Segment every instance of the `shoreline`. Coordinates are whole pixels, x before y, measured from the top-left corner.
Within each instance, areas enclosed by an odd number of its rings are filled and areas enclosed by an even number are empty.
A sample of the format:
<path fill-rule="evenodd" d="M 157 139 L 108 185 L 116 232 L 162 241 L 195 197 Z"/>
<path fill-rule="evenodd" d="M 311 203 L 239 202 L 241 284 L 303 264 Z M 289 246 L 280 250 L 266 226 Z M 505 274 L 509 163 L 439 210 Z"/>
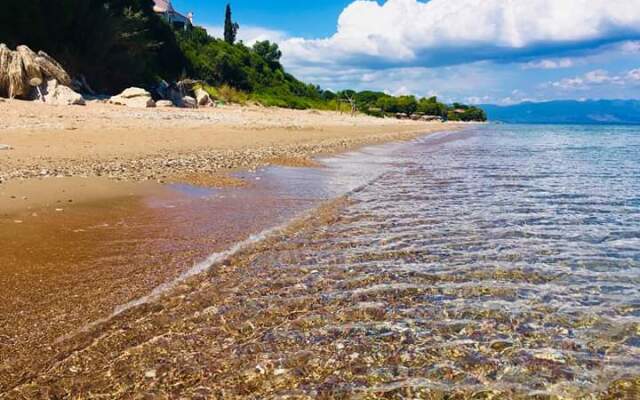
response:
<path fill-rule="evenodd" d="M 134 184 L 117 185 L 118 181 L 165 183 L 185 183 L 203 187 L 242 186 L 242 182 L 229 178 L 229 173 L 272 165 L 312 167 L 314 157 L 345 152 L 369 145 L 410 140 L 433 132 L 461 129 L 469 124 L 457 123 L 430 123 L 347 115 L 331 112 L 286 110 L 270 108 L 229 106 L 220 108 L 192 110 L 176 109 L 137 109 L 101 104 L 91 104 L 85 107 L 58 107 L 19 101 L 7 101 L 0 104 L 4 119 L 0 123 L 0 143 L 11 146 L 11 150 L 0 151 L 0 208 L 5 216 L 58 204 L 83 202 L 139 194 Z"/>
<path fill-rule="evenodd" d="M 206 166 L 206 172 L 235 168 L 252 168 L 280 158 L 302 158 L 348 150 L 363 145 L 416 138 L 420 134 L 467 125 L 463 123 L 425 122 L 377 118 L 361 115 L 352 116 L 334 112 L 310 110 L 295 110 L 249 106 L 229 106 L 201 109 L 138 109 L 98 103 L 80 107 L 61 107 L 14 100 L 0 103 L 3 119 L 0 123 L 0 142 L 11 147 L 0 154 L 0 182 L 37 177 L 74 176 L 102 176 L 126 180 L 157 180 Z"/>
<path fill-rule="evenodd" d="M 337 162 L 361 168 L 333 171 L 340 177 L 346 172 L 375 170 L 364 179 L 369 183 L 361 196 L 337 196 L 265 233 L 212 254 L 183 279 L 167 284 L 167 292 L 153 290 L 150 297 L 136 298 L 106 317 L 93 320 L 56 338 L 41 352 L 19 354 L 0 368 L 0 392 L 10 398 L 89 394 L 104 397 L 270 397 L 286 395 L 303 398 L 364 397 L 389 397 L 397 393 L 426 397 L 449 395 L 468 399 L 487 392 L 500 397 L 527 397 L 533 390 L 519 383 L 528 378 L 553 384 L 544 394 L 570 397 L 591 394 L 599 398 L 622 398 L 621 393 L 634 393 L 638 379 L 625 373 L 602 373 L 597 381 L 573 384 L 573 371 L 580 370 L 580 348 L 569 347 L 555 335 L 531 336 L 531 329 L 544 329 L 531 323 L 544 317 L 552 325 L 556 311 L 531 307 L 521 318 L 517 311 L 477 308 L 470 303 L 509 300 L 513 295 L 507 284 L 545 287 L 557 277 L 491 266 L 481 269 L 435 265 L 423 272 L 397 262 L 429 262 L 433 253 L 421 248 L 388 246 L 377 253 L 364 251 L 384 244 L 371 235 L 373 229 L 414 229 L 407 221 L 381 226 L 379 205 L 363 206 L 372 198 L 365 192 L 393 186 L 395 173 L 385 173 L 386 180 L 370 179 L 388 167 L 376 168 L 377 157 L 391 156 L 381 163 L 386 166 L 413 145 L 438 145 L 474 136 L 467 131 L 422 138 L 405 145 L 376 147 L 323 161 L 327 166 Z M 503 385 L 499 374 L 511 365 L 518 370 Z M 270 168 L 288 181 L 292 169 Z M 437 302 L 444 295 L 455 296 L 458 304 Z M 306 184 L 314 186 L 337 182 L 310 180 Z M 400 198 L 416 198 L 399 187 Z M 508 360 L 505 364 L 490 361 L 497 358 Z M 573 322 L 562 320 L 561 328 Z M 294 184 L 300 194 L 305 188 Z M 449 272 L 457 267 L 461 273 Z"/>
<path fill-rule="evenodd" d="M 290 168 L 275 168 L 283 174 L 276 183 L 289 185 L 289 191 L 279 192 L 269 185 L 270 179 L 255 180 L 266 173 L 257 160 L 230 177 L 242 176 L 252 184 L 242 187 L 226 183 L 219 189 L 209 189 L 211 174 L 199 170 L 197 186 L 160 184 L 153 180 L 130 180 L 124 182 L 106 177 L 79 177 L 16 179 L 0 185 L 1 202 L 14 202 L 14 209 L 0 214 L 0 240 L 8 244 L 0 260 L 0 284 L 7 289 L 1 296 L 0 327 L 0 356 L 5 360 L 0 366 L 0 392 L 11 387 L 25 376 L 44 368 L 65 344 L 57 344 L 56 340 L 112 313 L 114 308 L 148 295 L 156 288 L 179 277 L 196 262 L 205 260 L 214 253 L 223 252 L 251 235 L 290 220 L 302 210 L 310 210 L 322 204 L 322 197 L 313 191 L 303 196 L 296 179 L 290 180 L 299 171 L 310 187 L 317 185 L 316 177 L 327 172 L 306 160 L 305 156 L 336 153 L 383 142 L 406 140 L 432 132 L 457 130 L 458 126 L 438 124 L 434 126 L 407 129 L 400 133 L 365 133 L 369 126 L 341 133 L 339 126 L 299 138 L 307 142 L 288 146 L 302 156 L 291 159 L 291 153 L 278 161 Z M 233 148 L 222 154 L 249 154 L 252 150 Z M 8 189 L 17 190 L 8 197 Z M 73 164 L 74 159 L 60 158 Z M 154 307 L 155 302 L 140 307 Z M 179 290 L 185 282 L 170 291 Z M 381 132 L 389 126 L 377 127 Z"/>

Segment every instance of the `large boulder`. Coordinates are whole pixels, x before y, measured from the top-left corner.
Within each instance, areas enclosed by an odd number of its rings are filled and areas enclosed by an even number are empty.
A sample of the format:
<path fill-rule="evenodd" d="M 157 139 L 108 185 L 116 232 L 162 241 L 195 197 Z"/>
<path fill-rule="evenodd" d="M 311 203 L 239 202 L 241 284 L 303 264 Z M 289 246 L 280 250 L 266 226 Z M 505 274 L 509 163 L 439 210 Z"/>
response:
<path fill-rule="evenodd" d="M 206 106 L 211 104 L 212 102 L 210 95 L 203 89 L 198 87 L 194 91 L 195 96 L 198 106 Z"/>
<path fill-rule="evenodd" d="M 118 105 L 123 105 L 128 107 L 145 108 L 151 108 L 156 106 L 156 105 L 149 92 L 141 88 L 132 87 L 125 90 L 118 95 L 111 97 L 109 101 L 110 103 Z"/>
<path fill-rule="evenodd" d="M 70 88 L 61 84 L 55 79 L 50 79 L 45 85 L 41 85 L 38 90 L 35 91 L 35 100 L 39 100 L 52 105 L 85 105 L 86 102 L 82 95 L 74 91 Z"/>

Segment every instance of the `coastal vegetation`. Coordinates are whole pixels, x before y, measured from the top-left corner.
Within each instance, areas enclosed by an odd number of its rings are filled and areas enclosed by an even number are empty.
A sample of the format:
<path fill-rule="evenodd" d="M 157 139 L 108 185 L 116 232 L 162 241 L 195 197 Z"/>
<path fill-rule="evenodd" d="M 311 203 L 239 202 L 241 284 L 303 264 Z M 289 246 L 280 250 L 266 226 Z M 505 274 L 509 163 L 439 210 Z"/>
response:
<path fill-rule="evenodd" d="M 95 91 L 114 94 L 130 86 L 138 85 L 147 86 L 162 78 L 168 80 L 178 79 L 188 61 L 180 49 L 173 29 L 153 12 L 153 0 L 3 0 L 0 15 L 0 41 L 12 49 L 19 45 L 26 45 L 35 50 L 43 50 L 61 63 L 72 76 L 84 76 Z"/>
<path fill-rule="evenodd" d="M 349 112 L 359 111 L 370 115 L 415 118 L 429 116 L 452 120 L 486 120 L 484 112 L 476 107 L 442 104 L 435 97 L 419 99 L 413 96 L 392 96 L 386 93 L 369 91 L 357 92 L 350 90 L 334 92 L 300 81 L 286 71 L 280 62 L 282 54 L 277 44 L 268 41 L 258 42 L 250 46 L 236 39 L 240 25 L 233 20 L 231 6 L 226 7 L 223 38 L 213 38 L 205 29 L 191 25 L 184 29 L 175 29 L 153 10 L 153 0 L 5 0 L 0 18 L 0 41 L 12 48 L 24 44 L 34 49 L 43 50 L 59 61 L 72 76 L 83 78 L 96 92 L 115 94 L 130 86 L 152 87 L 162 81 L 174 82 L 186 78 L 196 80 L 214 99 L 237 103 L 255 102 L 263 105 L 299 109 L 319 109 Z"/>

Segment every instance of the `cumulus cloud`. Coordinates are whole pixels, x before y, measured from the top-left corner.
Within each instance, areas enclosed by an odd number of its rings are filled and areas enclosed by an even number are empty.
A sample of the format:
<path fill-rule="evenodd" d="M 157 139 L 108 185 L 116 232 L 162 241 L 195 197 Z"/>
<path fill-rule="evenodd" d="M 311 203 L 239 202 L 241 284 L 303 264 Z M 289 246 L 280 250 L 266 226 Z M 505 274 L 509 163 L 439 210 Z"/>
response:
<path fill-rule="evenodd" d="M 516 59 L 554 54 L 561 50 L 572 51 L 603 44 L 640 38 L 640 0 L 611 1 L 607 0 L 496 0 L 433 0 L 426 2 L 415 0 L 388 0 L 381 5 L 376 1 L 358 0 L 350 4 L 339 17 L 337 31 L 333 36 L 321 39 L 292 38 L 281 43 L 289 63 L 304 64 L 366 64 L 374 68 L 395 65 L 413 66 L 418 65 L 427 66 L 450 65 L 481 60 L 510 61 Z"/>
<path fill-rule="evenodd" d="M 622 75 L 611 75 L 608 71 L 601 69 L 588 72 L 581 76 L 567 78 L 557 81 L 548 83 L 546 86 L 566 90 L 584 90 L 589 89 L 595 86 L 610 85 L 617 85 L 622 86 L 635 81 L 640 81 L 640 69 L 632 70 Z"/>

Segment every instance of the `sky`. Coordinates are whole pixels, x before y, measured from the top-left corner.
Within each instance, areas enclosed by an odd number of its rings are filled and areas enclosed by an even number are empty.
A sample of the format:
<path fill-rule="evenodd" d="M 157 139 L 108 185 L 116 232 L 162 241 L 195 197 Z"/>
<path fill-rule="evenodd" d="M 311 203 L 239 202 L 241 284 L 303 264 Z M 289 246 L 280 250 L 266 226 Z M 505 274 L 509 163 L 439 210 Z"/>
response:
<path fill-rule="evenodd" d="M 239 37 L 248 45 L 258 40 L 277 41 L 283 52 L 282 62 L 286 69 L 305 82 L 317 84 L 326 89 L 378 90 L 397 95 L 436 96 L 448 102 L 511 104 L 527 101 L 543 101 L 565 99 L 640 99 L 640 0 L 322 0 L 318 1 L 290 0 L 231 0 L 233 17 L 240 25 Z M 214 36 L 221 36 L 226 0 L 173 0 L 174 7 L 181 12 L 195 12 L 194 23 L 204 27 Z"/>

